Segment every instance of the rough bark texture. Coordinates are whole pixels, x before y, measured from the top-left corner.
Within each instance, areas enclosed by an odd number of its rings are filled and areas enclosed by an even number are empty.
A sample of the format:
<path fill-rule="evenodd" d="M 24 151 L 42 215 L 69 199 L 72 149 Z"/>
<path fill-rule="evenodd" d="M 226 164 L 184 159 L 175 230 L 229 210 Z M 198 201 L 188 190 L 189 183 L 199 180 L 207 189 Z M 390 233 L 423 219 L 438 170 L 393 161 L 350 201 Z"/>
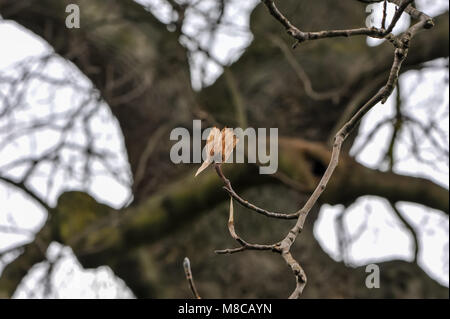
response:
<path fill-rule="evenodd" d="M 220 187 L 220 180 L 210 172 L 195 180 L 188 167 L 169 164 L 167 143 L 160 143 L 139 184 L 134 186 L 135 202 L 123 212 L 115 212 L 82 193 L 65 193 L 48 221 L 54 239 L 71 246 L 84 267 L 109 266 L 122 278 L 138 297 L 189 297 L 189 292 L 183 276 L 182 261 L 185 254 L 191 258 L 200 293 L 205 297 L 283 297 L 288 295 L 294 284 L 285 265 L 274 256 L 254 252 L 230 256 L 215 256 L 212 250 L 231 246 L 226 230 L 226 208 L 221 203 L 227 196 Z M 131 167 L 134 175 L 146 143 L 163 124 L 189 126 L 193 118 L 192 109 L 197 107 L 209 111 L 220 122 L 231 127 L 238 126 L 231 83 L 223 76 L 213 85 L 196 94 L 190 87 L 188 64 L 184 48 L 179 44 L 175 33 L 171 33 L 147 11 L 132 1 L 94 0 L 62 1 L 42 0 L 24 2 L 21 6 L 15 0 L 0 0 L 0 14 L 19 23 L 50 43 L 57 53 L 71 61 L 91 80 L 118 119 L 123 133 Z M 386 44 L 372 49 L 365 44 L 365 38 L 323 40 L 302 45 L 294 54 L 296 60 L 310 77 L 314 90 L 321 91 L 344 87 L 341 98 L 317 101 L 307 95 L 280 45 L 291 45 L 280 26 L 259 5 L 252 15 L 251 26 L 255 39 L 238 62 L 228 69 L 245 105 L 249 125 L 255 127 L 280 127 L 280 135 L 292 137 L 283 141 L 280 153 L 280 170 L 300 184 L 310 187 L 316 182 L 330 155 L 327 144 L 345 114 L 351 114 L 365 99 L 378 90 L 391 65 L 392 51 Z M 317 207 L 293 249 L 310 278 L 304 297 L 309 298 L 373 298 L 448 297 L 448 289 L 437 284 L 415 264 L 399 261 L 381 262 L 381 289 L 366 289 L 364 267 L 354 269 L 331 259 L 321 248 L 313 235 L 313 225 L 317 215 Z M 411 201 L 448 212 L 448 191 L 427 180 L 368 169 L 345 155 L 322 202 L 349 204 L 360 196 L 371 194 L 388 198 L 393 201 Z M 292 14 L 289 18 L 306 30 L 359 26 L 365 19 L 363 4 L 353 1 L 297 1 L 282 1 L 281 9 Z M 236 165 L 227 169 L 231 180 L 246 197 L 273 210 L 294 212 L 307 196 L 275 185 L 276 179 L 258 175 L 254 166 Z M 423 62 L 448 55 L 448 14 L 436 19 L 436 28 L 425 35 L 419 35 L 413 43 L 404 69 L 416 67 Z M 238 209 L 239 224 L 249 241 L 272 242 L 280 239 L 291 226 L 290 222 L 269 220 Z M 44 258 L 29 248 L 22 256 L 6 268 L 0 280 L 0 297 L 11 296 L 27 268 Z M 64 29 L 65 7 L 69 2 L 80 4 L 82 27 L 78 30 Z M 100 230 L 75 239 L 76 235 L 99 222 Z M 101 223 L 118 214 L 119 223 Z"/>

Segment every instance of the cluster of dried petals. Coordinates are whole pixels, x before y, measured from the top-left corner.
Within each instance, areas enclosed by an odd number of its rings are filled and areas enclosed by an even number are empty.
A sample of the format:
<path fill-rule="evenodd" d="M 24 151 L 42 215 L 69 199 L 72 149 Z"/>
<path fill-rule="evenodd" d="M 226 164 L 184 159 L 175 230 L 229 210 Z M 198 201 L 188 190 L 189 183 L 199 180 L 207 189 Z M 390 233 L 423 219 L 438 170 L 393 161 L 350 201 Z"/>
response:
<path fill-rule="evenodd" d="M 208 167 L 212 162 L 219 163 L 223 163 L 227 161 L 229 157 L 232 153 L 238 141 L 238 139 L 234 133 L 233 129 L 225 127 L 221 132 L 218 128 L 214 127 L 209 134 L 207 139 L 205 148 L 206 154 L 206 158 L 202 165 L 197 171 L 195 177 Z"/>

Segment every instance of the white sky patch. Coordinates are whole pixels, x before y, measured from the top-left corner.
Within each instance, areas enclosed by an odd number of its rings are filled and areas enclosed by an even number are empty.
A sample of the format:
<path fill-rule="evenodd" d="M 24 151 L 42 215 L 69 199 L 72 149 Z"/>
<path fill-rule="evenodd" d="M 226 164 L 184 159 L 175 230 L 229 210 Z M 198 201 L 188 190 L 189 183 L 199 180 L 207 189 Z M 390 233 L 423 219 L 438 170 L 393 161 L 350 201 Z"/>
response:
<path fill-rule="evenodd" d="M 0 170 L 6 171 L 11 178 L 20 178 L 31 165 L 16 165 L 17 160 L 33 157 L 37 158 L 54 149 L 62 141 L 71 146 L 62 148 L 58 153 L 61 169 L 54 171 L 55 167 L 50 160 L 39 164 L 28 186 L 33 188 L 48 201 L 50 205 L 54 205 L 59 194 L 66 189 L 87 189 L 99 200 L 117 208 L 121 207 L 130 197 L 130 172 L 122 137 L 118 123 L 105 103 L 96 101 L 98 94 L 93 90 L 89 80 L 72 65 L 61 58 L 54 56 L 43 62 L 41 58 L 53 52 L 39 38 L 30 36 L 29 32 L 11 22 L 2 22 L 0 26 L 0 36 L 6 32 L 9 37 L 1 39 L 7 43 L 21 43 L 21 46 L 8 46 L 8 50 L 2 50 L 0 76 L 20 76 L 26 66 L 29 79 L 26 86 L 21 84 L 18 88 L 0 81 L 0 98 L 4 97 L 6 102 L 0 106 L 0 112 L 7 112 L 0 119 Z M 86 164 L 81 160 L 80 150 L 89 146 L 95 154 L 109 154 L 104 161 L 94 155 L 89 163 L 89 168 L 95 171 L 97 177 L 93 183 L 81 183 Z M 24 57 L 23 52 L 28 44 L 34 56 Z M 8 103 L 13 104 L 19 102 L 12 112 L 8 111 Z M 52 185 L 48 177 L 49 173 L 55 173 Z M 55 86 L 52 81 L 67 81 Z M 72 120 L 67 114 L 77 114 Z M 49 77 L 49 82 L 39 76 Z M 91 134 L 90 142 L 87 134 Z"/>
<path fill-rule="evenodd" d="M 417 148 L 422 156 L 432 156 L 427 159 L 433 162 L 433 166 L 422 163 L 414 158 L 411 148 L 414 143 L 411 138 L 411 133 L 409 128 L 402 129 L 400 137 L 401 142 L 396 145 L 395 156 L 398 163 L 394 168 L 397 173 L 405 174 L 427 178 L 448 188 L 448 157 L 437 158 L 432 154 L 427 153 L 436 146 L 431 143 L 436 142 L 441 149 L 448 151 L 448 143 L 449 137 L 448 130 L 449 116 L 448 111 L 449 103 L 448 68 L 447 70 L 448 59 L 440 59 L 427 64 L 430 67 L 420 71 L 412 70 L 400 76 L 400 83 L 402 102 L 402 113 L 420 123 L 426 128 L 433 124 L 444 134 L 433 134 L 433 141 L 420 135 L 419 126 L 413 126 L 415 136 L 420 142 Z M 384 105 L 380 103 L 373 108 L 363 119 L 358 135 L 351 152 L 352 155 L 357 155 L 357 160 L 372 168 L 386 168 L 383 158 L 386 153 L 393 130 L 391 124 L 385 124 L 379 129 L 372 139 L 368 141 L 368 137 L 379 124 L 395 116 L 395 104 L 397 89 L 395 89 L 392 95 Z"/>
<path fill-rule="evenodd" d="M 130 198 L 130 170 L 119 126 L 107 105 L 103 103 L 84 105 L 84 111 L 96 113 L 87 120 L 83 115 L 71 123 L 62 115 L 72 112 L 92 94 L 91 83 L 73 65 L 58 57 L 53 57 L 44 65 L 41 58 L 53 52 L 49 45 L 14 22 L 0 21 L 0 35 L 3 45 L 0 56 L 0 113 L 6 112 L 0 119 L 0 169 L 4 175 L 18 181 L 31 165 L 20 165 L 15 162 L 31 157 L 37 157 L 50 150 L 63 138 L 68 142 L 85 147 L 88 141 L 83 130 L 86 125 L 92 133 L 92 150 L 99 152 L 107 151 L 110 155 L 107 161 L 91 160 L 89 167 L 95 173 L 88 183 L 81 182 L 84 168 L 80 153 L 75 149 L 64 149 L 59 152 L 60 162 L 60 169 L 56 169 L 50 162 L 44 162 L 39 165 L 28 181 L 27 186 L 47 200 L 50 205 L 54 205 L 60 193 L 66 190 L 86 190 L 98 200 L 116 208 L 122 207 Z M 22 192 L 14 189 L 0 181 L 0 251 L 4 251 L 33 240 L 33 234 L 43 226 L 47 215 L 41 207 Z M 84 272 L 71 252 L 64 255 L 59 262 L 66 275 L 70 274 L 65 290 L 58 291 L 58 297 L 64 298 L 75 297 L 131 297 L 129 290 L 124 284 L 120 286 L 108 267 Z M 14 297 L 32 296 L 36 297 L 43 296 L 43 286 L 39 280 L 44 268 L 41 263 L 32 269 L 21 287 L 17 291 Z M 55 81 L 68 81 L 67 85 L 55 86 L 37 77 L 29 79 L 26 86 L 21 84 L 16 87 L 8 86 L 9 78 L 20 76 L 26 68 L 27 72 L 45 75 Z M 0 273 L 7 262 L 13 261 L 13 256 L 9 253 L 0 262 Z M 69 123 L 71 127 L 64 136 L 58 129 Z M 33 129 L 39 122 L 52 124 Z M 32 295 L 30 288 L 37 284 L 37 291 Z M 55 174 L 51 185 L 48 177 L 51 173 Z M 122 292 L 115 295 L 110 294 L 119 288 Z M 72 270 L 68 271 L 66 266 L 71 264 Z M 95 290 L 91 287 L 109 287 Z M 62 276 L 59 269 L 55 276 Z M 25 133 L 32 128 L 33 134 Z M 20 97 L 21 104 L 15 104 Z M 112 175 L 111 172 L 116 172 L 119 176 Z"/>
<path fill-rule="evenodd" d="M 367 8 L 367 12 L 369 13 L 371 22 L 368 26 L 373 27 L 381 27 L 383 15 L 383 9 L 384 5 L 382 1 L 381 3 L 370 4 Z M 394 28 L 392 34 L 397 35 L 405 31 L 409 27 L 410 23 L 410 18 L 408 14 L 403 14 L 399 20 Z M 386 22 L 385 27 L 388 27 L 395 13 L 396 6 L 393 4 L 388 2 L 387 7 L 387 11 Z M 385 41 L 385 40 L 367 37 L 367 41 L 368 45 L 372 46 L 376 46 Z"/>
<path fill-rule="evenodd" d="M 349 264 L 362 265 L 375 261 L 379 262 L 395 258 L 411 261 L 413 252 L 412 239 L 407 231 L 393 213 L 391 207 L 383 200 L 370 195 L 357 200 L 350 208 L 345 219 L 346 228 L 351 232 L 355 232 L 361 223 L 358 219 L 369 218 L 367 230 L 351 245 L 348 253 L 350 257 Z M 428 63 L 429 68 L 420 71 L 412 70 L 407 72 L 400 77 L 400 87 L 402 99 L 402 112 L 426 126 L 430 123 L 435 123 L 444 134 L 435 137 L 441 142 L 442 148 L 448 150 L 449 139 L 448 122 L 449 96 L 447 59 L 441 59 Z M 447 252 L 449 244 L 448 232 L 449 224 L 448 216 L 441 212 L 417 204 L 401 203 L 399 207 L 403 215 L 415 227 L 420 243 L 419 265 L 434 279 L 447 286 L 449 285 L 449 275 L 448 271 L 449 257 Z M 395 101 L 397 92 L 395 91 L 384 105 L 378 104 L 364 117 L 356 140 L 350 154 L 364 147 L 356 158 L 361 163 L 371 168 L 385 170 L 387 166 L 383 159 L 393 130 L 391 124 L 384 124 L 368 143 L 366 138 L 379 124 L 395 115 Z M 403 130 L 394 153 L 398 161 L 394 168 L 396 173 L 426 178 L 447 188 L 449 184 L 448 173 L 448 157 L 438 158 L 432 156 L 433 166 L 422 163 L 413 156 L 410 149 L 412 142 L 407 130 Z M 315 226 L 315 233 L 323 248 L 336 260 L 343 260 L 339 252 L 336 220 L 343 209 L 341 205 L 334 206 L 324 205 L 321 209 L 318 221 Z M 426 154 L 428 150 L 434 147 L 424 138 L 419 141 L 418 150 L 421 155 Z M 429 224 L 423 225 L 424 219 Z"/>
<path fill-rule="evenodd" d="M 430 16 L 434 17 L 449 10 L 449 4 L 448 0 L 416 0 L 417 9 L 421 10 Z M 378 3 L 370 4 L 367 8 L 368 15 L 370 15 L 369 22 L 370 20 L 370 26 L 381 27 L 383 16 L 383 9 L 384 5 L 382 1 Z M 408 14 L 403 13 L 393 30 L 392 34 L 397 35 L 405 31 L 409 27 L 411 20 Z M 389 2 L 387 3 L 387 14 L 385 27 L 387 28 L 392 20 L 397 6 Z M 367 37 L 367 43 L 371 46 L 377 46 L 386 40 L 370 38 L 372 37 Z"/>
<path fill-rule="evenodd" d="M 203 87 L 213 84 L 223 71 L 222 65 L 230 65 L 240 57 L 244 50 L 251 42 L 253 38 L 252 34 L 248 31 L 249 19 L 249 15 L 253 9 L 259 2 L 258 0 L 246 1 L 230 0 L 225 7 L 225 11 L 222 20 L 215 33 L 213 38 L 210 33 L 204 32 L 207 22 L 202 14 L 195 10 L 188 10 L 186 17 L 186 21 L 183 27 L 183 32 L 189 36 L 197 40 L 202 48 L 208 49 L 213 58 L 211 59 L 205 54 L 201 52 L 192 53 L 190 61 L 191 65 L 191 78 L 194 89 L 199 90 Z M 197 47 L 190 39 L 183 36 L 180 41 L 189 48 L 193 50 Z M 216 1 L 204 1 L 201 2 L 204 7 L 202 11 L 207 12 L 210 6 L 213 6 Z M 205 69 L 205 74 L 201 73 Z M 220 64 L 216 63 L 217 60 Z"/>
<path fill-rule="evenodd" d="M 199 90 L 214 83 L 217 78 L 223 73 L 222 65 L 226 66 L 230 65 L 238 59 L 254 38 L 248 28 L 249 22 L 249 15 L 256 5 L 261 2 L 258 0 L 227 0 L 224 13 L 220 24 L 214 33 L 214 37 L 211 36 L 208 18 L 217 19 L 217 6 L 218 2 L 214 0 L 205 0 L 199 1 L 193 0 L 177 1 L 177 2 L 195 4 L 194 8 L 190 8 L 186 10 L 182 31 L 184 35 L 180 37 L 180 43 L 193 52 L 189 58 L 192 85 L 195 90 Z M 162 22 L 167 24 L 174 23 L 178 17 L 177 13 L 173 11 L 167 1 L 163 0 L 134 0 L 143 5 Z M 199 45 L 202 49 L 208 50 L 211 55 L 211 58 L 201 50 L 198 50 Z"/>
<path fill-rule="evenodd" d="M 386 203 L 382 199 L 371 196 L 366 196 L 359 199 L 346 210 L 344 217 L 345 224 L 349 239 L 352 239 L 351 244 L 347 247 L 350 258 L 347 262 L 354 265 L 363 265 L 378 260 L 384 260 L 401 259 L 412 260 L 411 256 L 410 247 L 412 242 L 405 231 L 400 228 L 393 215 L 389 214 Z M 323 206 L 320 216 L 320 220 L 315 229 L 315 233 L 320 237 L 328 242 L 322 242 L 327 252 L 336 260 L 342 260 L 342 256 L 339 253 L 339 249 L 337 240 L 329 241 L 331 236 L 324 238 L 321 232 L 331 232 L 334 236 L 337 239 L 338 235 L 336 229 L 336 219 L 342 212 L 343 208 L 340 204 L 335 207 L 328 205 Z M 392 244 L 392 238 L 395 238 L 395 244 Z"/>

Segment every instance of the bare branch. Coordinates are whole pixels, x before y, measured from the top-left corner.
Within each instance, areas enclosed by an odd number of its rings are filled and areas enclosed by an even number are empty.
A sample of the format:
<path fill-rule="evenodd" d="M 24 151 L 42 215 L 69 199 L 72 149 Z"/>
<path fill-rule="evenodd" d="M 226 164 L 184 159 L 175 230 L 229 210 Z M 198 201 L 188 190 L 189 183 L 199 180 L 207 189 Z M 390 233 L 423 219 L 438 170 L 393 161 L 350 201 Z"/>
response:
<path fill-rule="evenodd" d="M 214 167 L 219 177 L 221 178 L 225 185 L 224 188 L 229 194 L 235 200 L 244 207 L 266 216 L 269 217 L 281 219 L 294 219 L 298 217 L 298 213 L 288 214 L 281 213 L 268 211 L 264 209 L 260 208 L 256 206 L 244 199 L 239 196 L 233 189 L 230 181 L 224 175 L 221 168 L 221 164 L 215 163 Z"/>
<path fill-rule="evenodd" d="M 291 247 L 302 230 L 307 216 L 326 188 L 338 164 L 341 150 L 343 143 L 367 112 L 380 102 L 384 104 L 393 91 L 397 83 L 401 66 L 408 54 L 410 41 L 419 30 L 430 27 L 434 24 L 427 15 L 417 15 L 410 5 L 412 0 L 402 0 L 387 30 L 374 28 L 367 28 L 343 30 L 335 30 L 316 32 L 302 32 L 289 21 L 278 9 L 273 0 L 262 0 L 272 16 L 282 24 L 290 35 L 300 43 L 307 40 L 344 36 L 364 35 L 388 39 L 394 45 L 394 59 L 389 76 L 384 86 L 360 108 L 356 112 L 342 127 L 335 135 L 330 162 L 317 186 L 302 208 L 294 214 L 289 215 L 270 212 L 255 206 L 237 195 L 232 188 L 231 183 L 223 174 L 220 164 L 214 163 L 215 171 L 225 184 L 224 188 L 231 196 L 229 221 L 228 226 L 230 234 L 241 246 L 240 248 L 221 250 L 216 253 L 228 254 L 240 252 L 248 249 L 261 250 L 271 250 L 280 254 L 292 271 L 296 279 L 296 287 L 289 298 L 300 298 L 307 281 L 305 272 L 300 265 L 293 257 L 290 251 Z M 242 206 L 266 216 L 286 219 L 297 218 L 296 222 L 285 237 L 278 243 L 274 245 L 263 245 L 249 244 L 235 233 L 234 222 L 233 199 L 239 202 Z M 419 16 L 421 20 L 412 26 L 403 34 L 397 37 L 393 36 L 391 32 L 404 11 Z"/>
<path fill-rule="evenodd" d="M 183 266 L 185 273 L 185 275 L 195 299 L 201 299 L 201 298 L 196 288 L 192 273 L 191 267 L 190 265 L 190 261 L 188 257 L 185 257 L 184 261 L 183 262 Z"/>

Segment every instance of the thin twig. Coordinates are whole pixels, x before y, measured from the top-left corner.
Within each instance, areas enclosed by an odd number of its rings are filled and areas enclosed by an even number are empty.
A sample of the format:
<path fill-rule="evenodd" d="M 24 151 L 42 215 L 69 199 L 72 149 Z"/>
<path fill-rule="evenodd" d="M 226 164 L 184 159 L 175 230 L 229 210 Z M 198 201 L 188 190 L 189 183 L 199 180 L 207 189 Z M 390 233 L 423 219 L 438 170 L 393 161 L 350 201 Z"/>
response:
<path fill-rule="evenodd" d="M 381 25 L 382 29 L 385 29 L 386 24 L 387 12 L 387 0 L 384 0 L 383 9 L 383 14 L 382 23 Z"/>
<path fill-rule="evenodd" d="M 50 211 L 51 209 L 49 205 L 38 195 L 27 187 L 24 182 L 18 182 L 8 177 L 4 176 L 0 176 L 0 181 L 1 181 L 16 187 L 24 192 L 32 198 L 42 206 L 45 210 Z"/>
<path fill-rule="evenodd" d="M 220 163 L 214 163 L 214 167 L 219 177 L 221 178 L 225 185 L 224 188 L 229 194 L 235 200 L 244 207 L 254 211 L 265 216 L 273 218 L 284 219 L 294 219 L 298 217 L 298 213 L 287 214 L 275 212 L 268 211 L 259 207 L 258 207 L 239 196 L 233 189 L 230 181 L 224 175 L 222 171 Z"/>
<path fill-rule="evenodd" d="M 296 44 L 310 40 L 314 40 L 327 38 L 340 37 L 344 37 L 359 36 L 364 35 L 375 38 L 393 37 L 386 30 L 380 29 L 375 27 L 338 30 L 327 30 L 315 32 L 304 32 L 300 30 L 296 27 L 280 12 L 275 4 L 274 0 L 262 0 L 268 9 L 271 15 L 282 24 L 285 28 L 288 34 L 298 41 Z"/>
<path fill-rule="evenodd" d="M 190 261 L 188 257 L 185 257 L 183 262 L 183 266 L 185 273 L 186 278 L 189 284 L 191 290 L 195 299 L 201 299 L 201 298 L 196 288 L 190 264 Z"/>

